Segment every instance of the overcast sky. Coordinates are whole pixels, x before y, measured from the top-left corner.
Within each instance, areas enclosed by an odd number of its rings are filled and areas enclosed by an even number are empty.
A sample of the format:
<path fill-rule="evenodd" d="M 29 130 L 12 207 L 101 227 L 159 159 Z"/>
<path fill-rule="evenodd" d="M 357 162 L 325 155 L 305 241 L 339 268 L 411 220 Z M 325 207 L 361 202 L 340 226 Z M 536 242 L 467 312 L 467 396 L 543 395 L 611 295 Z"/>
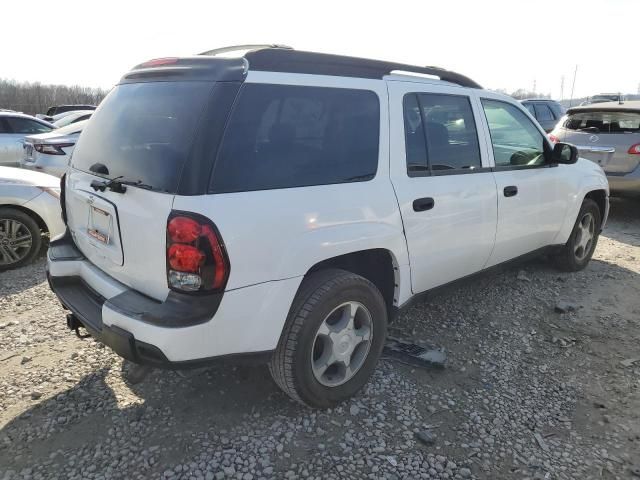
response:
<path fill-rule="evenodd" d="M 564 75 L 564 97 L 569 99 L 575 66 L 579 65 L 574 97 L 604 92 L 637 93 L 640 83 L 640 46 L 637 33 L 640 16 L 640 0 L 509 0 L 367 1 L 251 1 L 133 0 L 4 1 L 1 8 L 0 77 L 48 83 L 76 84 L 109 88 L 129 69 L 136 64 L 155 57 L 187 55 L 222 46 L 252 43 L 281 43 L 300 49 L 377 58 L 421 65 L 435 65 L 458 71 L 474 79 L 487 88 L 513 90 L 520 88 L 531 89 L 560 98 L 561 79 Z"/>

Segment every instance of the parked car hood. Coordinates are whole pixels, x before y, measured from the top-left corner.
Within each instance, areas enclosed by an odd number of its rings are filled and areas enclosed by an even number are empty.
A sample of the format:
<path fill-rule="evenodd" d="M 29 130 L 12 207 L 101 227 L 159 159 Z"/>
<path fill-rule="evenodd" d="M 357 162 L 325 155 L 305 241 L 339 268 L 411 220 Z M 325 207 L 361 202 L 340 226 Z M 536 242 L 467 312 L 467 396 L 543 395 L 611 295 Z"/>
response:
<path fill-rule="evenodd" d="M 29 185 L 41 187 L 58 188 L 60 185 L 60 179 L 54 176 L 30 170 L 11 167 L 0 167 L 0 186 L 5 185 L 13 185 L 17 184 L 24 185 Z"/>

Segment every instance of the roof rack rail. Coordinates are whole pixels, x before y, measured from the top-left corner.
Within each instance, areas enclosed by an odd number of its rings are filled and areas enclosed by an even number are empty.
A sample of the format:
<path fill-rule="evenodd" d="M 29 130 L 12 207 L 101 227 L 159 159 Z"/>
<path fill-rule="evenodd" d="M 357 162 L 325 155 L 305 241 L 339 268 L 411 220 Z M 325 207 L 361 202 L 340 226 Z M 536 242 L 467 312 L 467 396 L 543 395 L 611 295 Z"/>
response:
<path fill-rule="evenodd" d="M 253 51 L 263 49 L 268 49 L 273 48 L 293 50 L 291 49 L 293 48 L 285 45 L 275 44 L 248 44 L 244 45 L 240 45 L 224 47 L 219 48 L 206 51 L 198 54 L 198 55 L 209 56 L 216 56 L 225 53 L 236 51 L 240 51 L 244 50 Z"/>
<path fill-rule="evenodd" d="M 463 75 L 437 67 L 431 66 L 423 67 L 378 60 L 295 50 L 289 47 L 284 48 L 277 46 L 261 46 L 248 52 L 244 56 L 249 63 L 249 70 L 270 71 L 323 75 L 330 75 L 380 79 L 394 71 L 401 71 L 424 74 L 435 76 L 444 81 L 471 88 L 482 88 L 478 83 Z"/>

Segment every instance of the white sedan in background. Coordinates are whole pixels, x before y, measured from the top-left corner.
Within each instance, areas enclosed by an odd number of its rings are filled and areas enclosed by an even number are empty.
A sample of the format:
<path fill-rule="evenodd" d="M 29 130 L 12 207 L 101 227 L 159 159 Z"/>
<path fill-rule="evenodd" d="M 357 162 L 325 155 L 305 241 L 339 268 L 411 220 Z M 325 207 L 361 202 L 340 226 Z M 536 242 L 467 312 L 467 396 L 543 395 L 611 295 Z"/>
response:
<path fill-rule="evenodd" d="M 60 196 L 60 181 L 57 177 L 37 172 L 11 167 L 0 167 L 0 271 L 18 267 L 26 264 L 32 261 L 40 251 L 47 237 L 53 238 L 63 233 L 65 227 L 61 217 Z"/>
<path fill-rule="evenodd" d="M 79 136 L 88 120 L 84 120 L 52 131 L 47 133 L 29 136 L 24 139 L 24 155 L 21 162 L 21 167 L 42 172 L 59 177 L 63 175 L 67 168 L 69 160 Z"/>

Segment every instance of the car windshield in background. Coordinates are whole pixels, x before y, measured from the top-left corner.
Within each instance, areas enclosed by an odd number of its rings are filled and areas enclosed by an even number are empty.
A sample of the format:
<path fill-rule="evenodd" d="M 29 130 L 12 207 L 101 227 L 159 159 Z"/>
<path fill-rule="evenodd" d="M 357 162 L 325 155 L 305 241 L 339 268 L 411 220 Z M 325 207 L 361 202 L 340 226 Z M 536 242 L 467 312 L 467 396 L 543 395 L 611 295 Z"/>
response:
<path fill-rule="evenodd" d="M 580 130 L 591 131 L 595 133 L 635 133 L 640 131 L 640 112 L 623 112 L 603 111 L 601 112 L 581 112 L 570 114 L 565 122 L 564 127 L 570 130 Z"/>
<path fill-rule="evenodd" d="M 189 153 L 200 115 L 213 84 L 209 82 L 150 82 L 119 85 L 110 92 L 86 126 L 78 142 L 73 158 L 73 168 L 95 174 L 98 169 L 109 172 L 100 175 L 109 178 L 123 177 L 128 180 L 149 185 L 157 190 L 175 193 L 181 172 Z"/>

